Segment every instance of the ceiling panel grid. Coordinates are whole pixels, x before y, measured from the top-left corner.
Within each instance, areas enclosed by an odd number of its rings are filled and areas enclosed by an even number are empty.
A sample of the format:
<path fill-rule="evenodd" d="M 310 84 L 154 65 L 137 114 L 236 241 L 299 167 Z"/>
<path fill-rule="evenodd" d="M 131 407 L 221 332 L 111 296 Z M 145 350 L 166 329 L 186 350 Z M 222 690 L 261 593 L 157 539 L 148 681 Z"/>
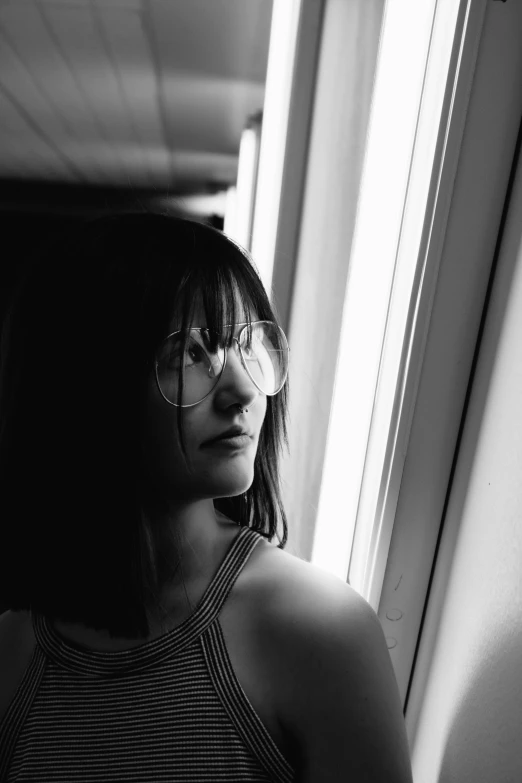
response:
<path fill-rule="evenodd" d="M 97 145 L 96 152 L 100 164 L 113 181 L 132 184 L 133 176 L 133 158 L 139 151 L 127 113 L 118 77 L 102 36 L 96 9 L 83 7 L 75 8 L 55 8 L 51 6 L 46 10 L 51 23 L 67 55 L 68 61 L 102 138 L 102 143 Z M 134 168 L 138 168 L 139 162 L 135 157 Z"/>
<path fill-rule="evenodd" d="M 189 192 L 218 184 L 224 187 L 235 182 L 240 137 L 249 115 L 262 110 L 273 0 L 86 0 L 0 0 L 0 175 L 92 184 L 166 188 L 174 192 Z"/>
<path fill-rule="evenodd" d="M 49 90 L 43 75 L 48 71 L 38 61 L 42 48 L 36 30 L 38 22 L 35 18 L 35 8 L 27 3 L 19 7 L 5 6 L 0 7 L 0 82 L 2 93 L 11 106 L 11 111 L 5 106 L 11 120 L 11 129 L 15 114 L 19 115 L 16 139 L 10 134 L 2 116 L 1 137 L 11 148 L 16 142 L 24 146 L 27 158 L 32 160 L 35 138 L 39 138 L 41 143 L 37 143 L 38 159 L 41 165 L 42 144 L 47 150 L 48 164 L 46 171 L 52 170 L 60 177 L 84 180 L 84 175 L 77 163 L 76 156 L 79 139 L 74 137 L 69 120 L 64 119 Z"/>

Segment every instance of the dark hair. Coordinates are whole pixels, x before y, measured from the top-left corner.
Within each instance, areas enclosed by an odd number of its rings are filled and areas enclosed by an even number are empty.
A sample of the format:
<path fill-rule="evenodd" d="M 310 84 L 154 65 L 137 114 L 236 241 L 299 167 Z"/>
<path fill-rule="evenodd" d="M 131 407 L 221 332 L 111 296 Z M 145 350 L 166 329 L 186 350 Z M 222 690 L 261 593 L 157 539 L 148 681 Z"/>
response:
<path fill-rule="evenodd" d="M 164 503 L 141 455 L 139 432 L 144 406 L 144 386 L 153 366 L 155 348 L 166 335 L 173 312 L 182 312 L 182 330 L 190 325 L 196 293 L 201 292 L 209 328 L 225 334 L 225 324 L 235 324 L 235 284 L 247 314 L 255 309 L 258 319 L 279 322 L 248 254 L 221 232 L 201 223 L 159 214 L 117 214 L 88 221 L 62 234 L 28 269 L 8 311 L 2 335 L 0 381 L 0 606 L 14 610 L 29 610 L 68 622 L 77 622 L 121 636 L 148 636 L 149 628 L 145 606 L 159 598 L 161 547 L 150 521 Z M 277 548 L 287 544 L 287 523 L 280 492 L 278 464 L 283 442 L 288 446 L 286 422 L 288 391 L 287 383 L 277 395 L 267 398 L 267 410 L 259 439 L 252 486 L 240 496 L 214 500 L 215 507 L 242 526 L 250 526 L 271 541 L 281 522 L 284 535 Z M 184 449 L 180 407 L 177 424 Z"/>

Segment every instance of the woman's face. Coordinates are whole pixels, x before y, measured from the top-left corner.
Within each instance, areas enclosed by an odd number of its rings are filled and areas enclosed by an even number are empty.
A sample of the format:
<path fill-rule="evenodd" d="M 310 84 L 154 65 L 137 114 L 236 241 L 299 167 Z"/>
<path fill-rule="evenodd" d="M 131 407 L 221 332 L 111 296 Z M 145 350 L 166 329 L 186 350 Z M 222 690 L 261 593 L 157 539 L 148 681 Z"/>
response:
<path fill-rule="evenodd" d="M 235 496 L 248 490 L 254 478 L 254 461 L 267 405 L 266 395 L 260 392 L 245 372 L 235 341 L 228 352 L 225 368 L 217 385 L 207 397 L 195 406 L 181 409 L 186 454 L 193 471 L 188 470 L 181 451 L 177 424 L 178 408 L 168 403 L 158 389 L 154 373 L 149 377 L 145 418 L 144 445 L 147 462 L 155 478 L 172 502 L 183 504 L 199 500 Z M 236 449 L 206 442 L 237 424 L 248 431 L 250 438 L 246 446 Z M 196 305 L 192 328 L 207 326 L 201 300 Z M 247 319 L 237 300 L 237 324 L 245 323 Z M 180 328 L 179 319 L 173 318 L 168 333 Z M 233 333 L 236 338 L 243 327 L 236 325 Z M 251 312 L 251 320 L 257 320 L 257 315 Z M 246 412 L 241 414 L 239 406 Z"/>

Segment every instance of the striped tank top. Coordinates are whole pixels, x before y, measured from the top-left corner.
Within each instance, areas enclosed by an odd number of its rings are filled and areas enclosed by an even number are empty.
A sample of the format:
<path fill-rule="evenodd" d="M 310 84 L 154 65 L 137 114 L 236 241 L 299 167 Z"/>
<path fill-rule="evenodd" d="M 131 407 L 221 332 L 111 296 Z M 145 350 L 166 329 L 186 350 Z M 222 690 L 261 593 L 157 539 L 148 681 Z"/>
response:
<path fill-rule="evenodd" d="M 265 782 L 291 783 L 295 773 L 279 750 L 245 694 L 231 666 L 219 620 L 220 610 L 261 535 L 245 526 L 233 541 L 220 567 L 192 614 L 180 625 L 159 638 L 126 651 L 96 652 L 66 642 L 42 615 L 31 616 L 36 640 L 34 653 L 0 726 L 0 781 L 23 783 L 31 781 L 63 782 L 166 781 L 170 783 Z"/>

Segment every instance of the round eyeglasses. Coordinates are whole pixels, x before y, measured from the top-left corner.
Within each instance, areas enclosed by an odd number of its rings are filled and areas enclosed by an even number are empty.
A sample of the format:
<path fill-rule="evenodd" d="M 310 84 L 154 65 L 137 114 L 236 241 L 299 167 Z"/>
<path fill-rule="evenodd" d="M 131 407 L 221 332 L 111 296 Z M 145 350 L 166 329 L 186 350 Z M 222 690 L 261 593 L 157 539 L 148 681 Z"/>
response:
<path fill-rule="evenodd" d="M 181 407 L 190 407 L 199 403 L 209 395 L 218 383 L 225 368 L 228 351 L 217 333 L 205 328 L 192 328 L 183 332 L 179 330 L 167 336 L 160 345 L 156 353 L 155 364 L 156 379 L 159 390 L 166 401 L 179 408 L 179 394 L 182 387 Z M 236 341 L 243 367 L 258 390 L 268 396 L 273 396 L 281 390 L 287 378 L 289 347 L 284 331 L 272 321 L 257 321 L 245 325 Z"/>

